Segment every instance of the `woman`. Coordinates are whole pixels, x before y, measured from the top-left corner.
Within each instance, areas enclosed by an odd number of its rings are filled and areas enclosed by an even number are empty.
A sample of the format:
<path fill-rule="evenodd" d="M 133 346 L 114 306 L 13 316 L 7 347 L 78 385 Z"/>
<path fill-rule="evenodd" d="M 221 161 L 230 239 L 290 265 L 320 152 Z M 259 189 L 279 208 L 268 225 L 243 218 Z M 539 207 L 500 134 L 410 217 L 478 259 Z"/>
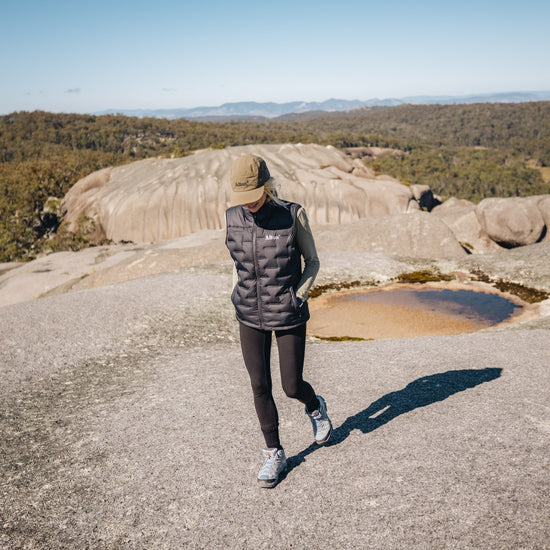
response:
<path fill-rule="evenodd" d="M 246 155 L 236 159 L 231 168 L 230 179 L 232 188 L 231 201 L 233 206 L 226 211 L 227 234 L 225 242 L 236 265 L 232 298 L 239 324 L 241 345 L 244 361 L 250 377 L 256 410 L 266 444 L 263 452 L 264 464 L 257 477 L 260 487 L 270 488 L 275 486 L 286 466 L 286 457 L 279 438 L 277 410 L 273 399 L 270 360 L 272 333 L 275 332 L 279 352 L 282 387 L 286 395 L 302 402 L 312 423 L 315 441 L 320 444 L 326 442 L 330 436 L 332 429 L 325 402 L 302 377 L 306 336 L 306 323 L 309 318 L 307 295 L 319 269 L 319 263 L 314 242 L 305 211 L 299 204 L 279 200 L 265 161 L 256 155 Z M 302 271 L 302 256 L 305 264 Z"/>

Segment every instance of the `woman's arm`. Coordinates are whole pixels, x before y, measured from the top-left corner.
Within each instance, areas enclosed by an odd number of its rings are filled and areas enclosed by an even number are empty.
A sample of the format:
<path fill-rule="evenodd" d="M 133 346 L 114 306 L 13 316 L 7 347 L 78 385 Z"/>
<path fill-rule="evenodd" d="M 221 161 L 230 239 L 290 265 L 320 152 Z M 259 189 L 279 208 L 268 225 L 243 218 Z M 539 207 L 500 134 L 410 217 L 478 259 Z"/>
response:
<path fill-rule="evenodd" d="M 316 249 L 314 239 L 304 207 L 300 207 L 297 215 L 296 234 L 296 241 L 299 249 L 304 259 L 305 264 L 303 272 L 296 291 L 296 297 L 303 301 L 307 300 L 307 296 L 310 289 L 313 284 L 319 270 L 320 264 Z"/>

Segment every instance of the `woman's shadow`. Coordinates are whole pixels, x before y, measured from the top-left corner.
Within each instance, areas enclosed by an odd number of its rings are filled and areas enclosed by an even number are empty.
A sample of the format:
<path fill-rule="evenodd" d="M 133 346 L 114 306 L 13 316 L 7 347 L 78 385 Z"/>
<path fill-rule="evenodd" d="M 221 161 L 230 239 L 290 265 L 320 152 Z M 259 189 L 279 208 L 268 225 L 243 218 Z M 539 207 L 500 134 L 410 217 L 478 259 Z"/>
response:
<path fill-rule="evenodd" d="M 449 371 L 423 377 L 413 381 L 401 390 L 389 393 L 372 403 L 365 409 L 352 416 L 348 417 L 340 426 L 334 429 L 330 439 L 323 447 L 335 446 L 345 440 L 353 430 L 357 429 L 366 434 L 371 432 L 394 419 L 417 408 L 426 406 L 445 399 L 454 394 L 495 379 L 501 375 L 502 369 L 498 368 L 486 368 L 475 370 L 471 369 Z M 315 443 L 311 445 L 296 455 L 289 457 L 286 475 L 292 470 L 305 461 L 307 456 L 321 447 Z"/>

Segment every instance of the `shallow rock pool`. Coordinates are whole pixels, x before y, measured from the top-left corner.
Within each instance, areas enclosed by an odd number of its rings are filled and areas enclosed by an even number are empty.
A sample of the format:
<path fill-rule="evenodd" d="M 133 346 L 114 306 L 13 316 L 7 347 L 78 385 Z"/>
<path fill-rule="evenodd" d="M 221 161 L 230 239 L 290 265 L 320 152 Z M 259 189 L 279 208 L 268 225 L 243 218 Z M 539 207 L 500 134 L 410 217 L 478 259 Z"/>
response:
<path fill-rule="evenodd" d="M 525 309 L 519 300 L 514 301 L 499 293 L 459 288 L 429 288 L 411 285 L 401 288 L 394 286 L 385 288 L 338 292 L 311 300 L 312 317 L 309 323 L 309 334 L 322 337 L 381 338 L 464 333 L 477 331 L 492 327 L 516 318 Z"/>

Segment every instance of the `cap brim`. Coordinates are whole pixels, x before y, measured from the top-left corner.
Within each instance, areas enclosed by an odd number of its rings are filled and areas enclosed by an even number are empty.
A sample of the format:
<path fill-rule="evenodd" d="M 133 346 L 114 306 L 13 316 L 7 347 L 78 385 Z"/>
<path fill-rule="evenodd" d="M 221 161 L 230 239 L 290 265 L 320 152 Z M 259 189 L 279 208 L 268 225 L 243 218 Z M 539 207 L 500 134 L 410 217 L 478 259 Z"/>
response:
<path fill-rule="evenodd" d="M 247 191 L 238 192 L 232 191 L 231 196 L 231 206 L 243 205 L 256 202 L 263 196 L 264 192 L 264 186 L 263 186 Z"/>

